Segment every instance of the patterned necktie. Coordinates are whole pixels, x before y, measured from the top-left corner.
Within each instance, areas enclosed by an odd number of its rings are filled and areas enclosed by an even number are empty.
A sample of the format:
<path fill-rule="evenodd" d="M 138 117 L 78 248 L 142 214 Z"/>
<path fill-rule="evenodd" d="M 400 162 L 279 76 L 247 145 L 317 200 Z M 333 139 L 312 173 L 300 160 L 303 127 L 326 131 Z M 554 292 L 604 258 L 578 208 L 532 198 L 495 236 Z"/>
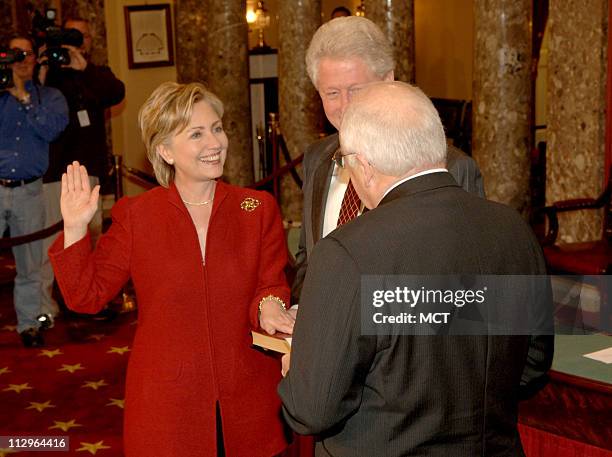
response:
<path fill-rule="evenodd" d="M 356 218 L 358 214 L 361 207 L 361 201 L 354 188 L 351 180 L 350 179 L 342 202 L 337 225 L 338 227 Z"/>

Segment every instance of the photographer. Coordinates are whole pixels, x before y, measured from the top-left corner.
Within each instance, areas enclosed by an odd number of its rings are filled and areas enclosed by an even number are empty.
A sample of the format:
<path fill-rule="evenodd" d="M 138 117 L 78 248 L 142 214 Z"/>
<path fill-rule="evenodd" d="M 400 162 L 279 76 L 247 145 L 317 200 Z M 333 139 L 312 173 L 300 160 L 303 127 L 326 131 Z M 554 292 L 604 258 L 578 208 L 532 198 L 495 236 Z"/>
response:
<path fill-rule="evenodd" d="M 47 169 L 49 161 L 49 143 L 59 135 L 68 123 L 68 108 L 65 99 L 58 90 L 33 84 L 33 76 L 36 60 L 31 40 L 18 36 L 10 41 L 9 47 L 22 56 L 23 60 L 10 64 L 14 86 L 0 93 L 0 233 L 4 233 L 8 224 L 12 237 L 30 234 L 44 228 L 44 206 L 42 194 L 42 176 Z M 17 316 L 17 329 L 26 347 L 35 347 L 44 344 L 36 318 L 41 312 L 41 275 L 42 241 L 36 241 L 13 247 L 17 273 L 14 290 L 14 303 Z"/>
<path fill-rule="evenodd" d="M 67 99 L 70 112 L 70 123 L 61 136 L 50 146 L 50 166 L 44 177 L 44 191 L 46 203 L 46 226 L 52 225 L 62 219 L 59 205 L 61 176 L 67 165 L 75 161 L 85 165 L 89 173 L 92 188 L 107 175 L 108 165 L 105 120 L 105 110 L 121 102 L 125 94 L 124 84 L 114 76 L 110 68 L 93 64 L 89 59 L 92 45 L 92 36 L 88 20 L 77 18 L 67 20 L 64 24 L 64 30 L 75 29 L 82 33 L 83 39 L 81 47 L 63 45 L 69 51 L 70 61 L 67 65 L 50 64 L 40 69 L 39 78 L 45 85 L 59 89 Z M 52 299 L 53 272 L 47 257 L 47 250 L 55 237 L 44 239 L 43 275 L 43 310 L 54 317 L 58 312 L 58 304 Z M 90 225 L 90 231 L 95 244 L 102 230 L 102 212 L 100 203 L 99 208 Z"/>

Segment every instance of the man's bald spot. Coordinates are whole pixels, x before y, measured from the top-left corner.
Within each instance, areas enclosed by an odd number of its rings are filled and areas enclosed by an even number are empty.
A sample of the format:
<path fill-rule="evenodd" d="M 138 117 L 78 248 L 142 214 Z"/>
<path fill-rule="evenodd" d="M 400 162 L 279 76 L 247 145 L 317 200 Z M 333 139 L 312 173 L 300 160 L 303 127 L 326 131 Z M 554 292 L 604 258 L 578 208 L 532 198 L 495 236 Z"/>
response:
<path fill-rule="evenodd" d="M 352 109 L 358 109 L 367 110 L 369 114 L 379 119 L 392 118 L 396 119 L 401 118 L 401 122 L 411 125 L 418 125 L 422 120 L 422 111 L 424 104 L 428 104 L 429 100 L 421 90 L 408 84 L 397 81 L 382 82 L 374 82 L 363 87 L 360 91 L 355 94 L 352 103 L 356 107 Z"/>
<path fill-rule="evenodd" d="M 434 168 L 441 168 L 446 163 L 446 140 L 443 127 L 438 114 L 430 99 L 418 88 L 402 82 L 378 82 L 367 85 L 356 93 L 345 111 L 340 131 L 340 140 L 342 148 L 349 153 L 359 153 L 380 172 L 389 176 L 403 176 L 407 173 Z"/>

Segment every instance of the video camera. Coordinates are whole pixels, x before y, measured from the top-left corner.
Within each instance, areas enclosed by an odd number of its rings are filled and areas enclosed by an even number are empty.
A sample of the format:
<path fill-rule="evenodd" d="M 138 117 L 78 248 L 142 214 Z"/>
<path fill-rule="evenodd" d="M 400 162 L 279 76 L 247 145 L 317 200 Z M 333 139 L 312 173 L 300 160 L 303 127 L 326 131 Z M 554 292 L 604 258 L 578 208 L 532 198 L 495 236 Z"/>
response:
<path fill-rule="evenodd" d="M 47 9 L 44 16 L 38 10 L 34 11 L 32 22 L 32 36 L 37 48 L 46 44 L 46 49 L 42 55 L 48 58 L 47 63 L 51 66 L 58 66 L 70 64 L 70 56 L 68 50 L 62 45 L 70 45 L 78 48 L 82 46 L 83 42 L 83 35 L 79 30 L 73 29 L 67 29 L 59 27 L 55 24 L 56 16 L 56 9 Z"/>
<path fill-rule="evenodd" d="M 0 49 L 0 90 L 4 90 L 12 86 L 12 69 L 7 66 L 13 63 L 23 61 L 26 57 L 27 53 L 23 51 L 19 52 L 15 50 L 11 49 Z"/>

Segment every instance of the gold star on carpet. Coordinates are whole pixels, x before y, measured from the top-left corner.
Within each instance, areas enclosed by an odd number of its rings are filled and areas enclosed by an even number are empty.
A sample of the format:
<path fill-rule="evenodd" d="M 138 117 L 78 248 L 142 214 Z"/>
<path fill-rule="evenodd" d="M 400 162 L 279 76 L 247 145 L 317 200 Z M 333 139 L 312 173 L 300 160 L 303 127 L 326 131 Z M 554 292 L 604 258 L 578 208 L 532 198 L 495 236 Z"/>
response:
<path fill-rule="evenodd" d="M 130 350 L 128 346 L 124 346 L 122 347 L 111 347 L 111 349 L 106 353 L 116 353 L 120 355 L 124 354 L 126 352 L 130 351 Z"/>
<path fill-rule="evenodd" d="M 35 409 L 39 412 L 42 412 L 44 409 L 49 408 L 54 408 L 55 406 L 56 405 L 52 405 L 50 400 L 43 403 L 37 402 L 29 402 L 30 406 L 25 409 Z"/>
<path fill-rule="evenodd" d="M 56 371 L 66 371 L 72 373 L 73 373 L 78 370 L 82 370 L 85 368 L 83 367 L 82 367 L 80 363 L 76 363 L 78 364 L 70 365 L 66 364 L 62 364 L 62 368 L 61 368 Z"/>
<path fill-rule="evenodd" d="M 102 379 L 98 381 L 88 381 L 84 383 L 81 387 L 84 388 L 89 387 L 93 389 L 94 390 L 98 390 L 99 387 L 109 385 L 103 380 L 105 379 Z"/>
<path fill-rule="evenodd" d="M 2 330 L 9 331 L 15 331 L 17 327 L 14 325 L 4 325 L 2 328 Z"/>
<path fill-rule="evenodd" d="M 103 440 L 102 440 L 95 443 L 91 443 L 81 442 L 82 447 L 76 450 L 77 451 L 85 451 L 89 452 L 94 455 L 96 454 L 98 450 L 103 449 L 110 449 L 110 446 L 107 446 L 103 445 Z"/>
<path fill-rule="evenodd" d="M 50 358 L 52 358 L 63 353 L 60 349 L 50 350 L 42 349 L 38 355 L 39 356 L 46 356 Z"/>
<path fill-rule="evenodd" d="M 6 457 L 7 455 L 16 453 L 19 452 L 9 448 L 0 448 L 0 457 Z"/>
<path fill-rule="evenodd" d="M 124 408 L 124 399 L 117 399 L 112 398 L 108 399 L 111 400 L 110 403 L 107 403 L 106 406 L 117 406 L 122 409 Z"/>
<path fill-rule="evenodd" d="M 106 336 L 105 334 L 93 334 L 86 337 L 89 339 L 95 339 L 97 341 L 101 341 L 99 340 Z"/>
<path fill-rule="evenodd" d="M 2 367 L 4 368 L 0 368 L 0 375 L 2 374 L 9 373 L 11 372 L 8 367 Z"/>
<path fill-rule="evenodd" d="M 81 424 L 77 424 L 75 419 L 71 419 L 71 420 L 66 422 L 58 421 L 54 421 L 54 425 L 49 427 L 49 429 L 60 429 L 65 432 L 69 430 L 71 428 L 77 427 L 81 427 L 82 425 Z"/>
<path fill-rule="evenodd" d="M 24 383 L 22 384 L 9 384 L 9 387 L 8 387 L 2 390 L 5 391 L 13 391 L 17 393 L 19 393 L 23 390 L 30 390 L 33 388 L 29 386 L 29 383 Z"/>

